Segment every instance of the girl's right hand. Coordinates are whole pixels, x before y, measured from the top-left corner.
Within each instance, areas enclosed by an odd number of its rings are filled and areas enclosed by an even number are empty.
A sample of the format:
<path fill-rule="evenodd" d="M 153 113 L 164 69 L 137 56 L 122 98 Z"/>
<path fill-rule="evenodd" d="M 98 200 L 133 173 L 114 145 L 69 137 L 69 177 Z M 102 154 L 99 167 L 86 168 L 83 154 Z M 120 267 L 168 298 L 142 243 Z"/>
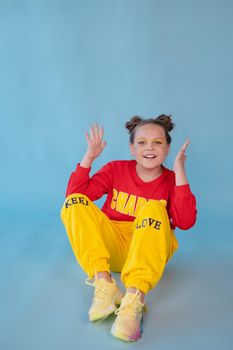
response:
<path fill-rule="evenodd" d="M 87 149 L 86 153 L 86 157 L 91 160 L 94 161 L 94 159 L 98 157 L 102 152 L 106 145 L 106 143 L 103 139 L 104 130 L 102 126 L 101 127 L 97 124 L 93 124 L 90 129 L 90 133 L 86 132 L 85 136 L 87 141 L 88 146 Z"/>

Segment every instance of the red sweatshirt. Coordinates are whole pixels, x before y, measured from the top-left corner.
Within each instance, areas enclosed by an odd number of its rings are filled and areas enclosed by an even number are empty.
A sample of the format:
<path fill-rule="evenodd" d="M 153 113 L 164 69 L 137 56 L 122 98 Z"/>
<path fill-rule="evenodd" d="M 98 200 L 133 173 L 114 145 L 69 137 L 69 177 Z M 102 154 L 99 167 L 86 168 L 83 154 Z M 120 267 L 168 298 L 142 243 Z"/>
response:
<path fill-rule="evenodd" d="M 88 196 L 91 201 L 101 198 L 104 194 L 108 194 L 106 200 L 103 206 L 102 210 L 111 220 L 124 221 L 133 221 L 135 218 L 140 207 L 148 201 L 154 199 L 159 200 L 164 199 L 167 203 L 167 210 L 171 223 L 172 228 L 178 227 L 184 230 L 191 228 L 194 224 L 196 220 L 196 201 L 194 196 L 191 192 L 190 188 L 188 184 L 180 186 L 175 185 L 175 173 L 164 167 L 161 175 L 156 179 L 149 182 L 145 182 L 138 177 L 136 170 L 136 160 L 126 161 L 113 161 L 107 164 L 91 177 L 89 175 L 91 169 L 83 168 L 78 164 L 75 172 L 72 173 L 67 188 L 66 196 L 75 193 L 80 193 Z"/>

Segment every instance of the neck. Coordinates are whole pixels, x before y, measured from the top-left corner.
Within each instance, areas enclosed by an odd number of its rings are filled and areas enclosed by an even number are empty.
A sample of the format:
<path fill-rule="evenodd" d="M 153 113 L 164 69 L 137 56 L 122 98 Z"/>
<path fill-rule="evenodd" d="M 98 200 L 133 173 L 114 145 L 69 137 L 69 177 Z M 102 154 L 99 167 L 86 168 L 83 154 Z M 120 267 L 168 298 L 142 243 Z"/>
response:
<path fill-rule="evenodd" d="M 137 174 L 144 182 L 148 182 L 152 181 L 156 179 L 162 174 L 163 170 L 162 166 L 157 167 L 153 169 L 146 169 L 141 167 L 140 165 L 136 164 L 136 170 Z"/>

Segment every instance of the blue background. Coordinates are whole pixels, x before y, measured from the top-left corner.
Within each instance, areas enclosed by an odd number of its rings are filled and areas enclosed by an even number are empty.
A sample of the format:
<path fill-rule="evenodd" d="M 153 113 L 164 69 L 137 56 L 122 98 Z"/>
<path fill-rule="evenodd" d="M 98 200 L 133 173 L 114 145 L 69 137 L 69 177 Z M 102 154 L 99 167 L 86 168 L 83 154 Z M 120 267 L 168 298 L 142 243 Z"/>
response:
<path fill-rule="evenodd" d="M 130 159 L 127 134 L 124 124 L 134 114 L 150 117 L 163 113 L 172 114 L 177 128 L 172 132 L 173 144 L 166 165 L 172 169 L 174 157 L 186 138 L 190 136 L 191 144 L 188 150 L 187 170 L 192 188 L 198 203 L 198 220 L 196 226 L 188 232 L 177 231 L 180 248 L 170 263 L 160 284 L 148 296 L 149 311 L 145 319 L 145 327 L 143 339 L 131 346 L 161 349 L 231 349 L 233 328 L 232 277 L 233 268 L 232 253 L 232 169 L 233 53 L 233 3 L 229 0 L 117 0 L 4 0 L 0 0 L 0 149 L 1 169 L 0 196 L 0 271 L 1 275 L 0 296 L 0 348 L 5 349 L 76 349 L 82 347 L 120 348 L 127 345 L 112 338 L 109 332 L 112 319 L 93 325 L 88 323 L 87 317 L 92 291 L 84 284 L 85 276 L 76 264 L 59 216 L 69 176 L 86 149 L 85 132 L 94 121 L 105 126 L 106 149 L 93 166 L 93 171 L 112 159 Z"/>

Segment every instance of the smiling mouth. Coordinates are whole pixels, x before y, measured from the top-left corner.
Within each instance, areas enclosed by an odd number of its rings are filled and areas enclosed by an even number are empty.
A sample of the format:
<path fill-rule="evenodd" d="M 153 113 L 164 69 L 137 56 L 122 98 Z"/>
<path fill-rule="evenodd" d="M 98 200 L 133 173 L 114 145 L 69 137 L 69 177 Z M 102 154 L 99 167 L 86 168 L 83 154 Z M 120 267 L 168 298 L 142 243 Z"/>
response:
<path fill-rule="evenodd" d="M 147 155 L 145 156 L 144 157 L 144 158 L 149 159 L 155 159 L 157 157 L 153 155 Z"/>

